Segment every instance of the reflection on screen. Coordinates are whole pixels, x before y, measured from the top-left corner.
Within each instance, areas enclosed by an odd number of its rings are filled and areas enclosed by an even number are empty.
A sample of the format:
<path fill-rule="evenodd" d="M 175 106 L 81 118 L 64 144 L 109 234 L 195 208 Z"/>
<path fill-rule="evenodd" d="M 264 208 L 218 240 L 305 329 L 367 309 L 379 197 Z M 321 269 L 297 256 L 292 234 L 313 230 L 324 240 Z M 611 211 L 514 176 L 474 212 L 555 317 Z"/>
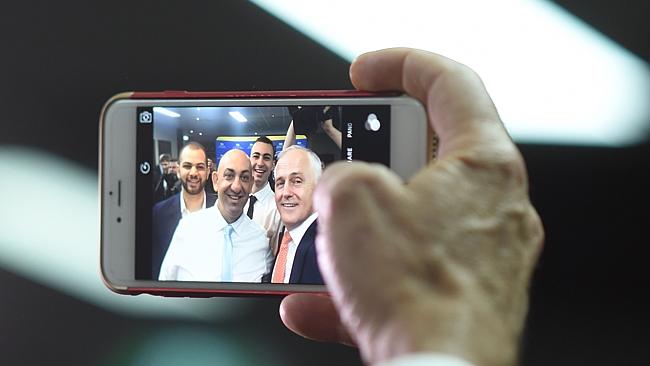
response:
<path fill-rule="evenodd" d="M 313 191 L 324 168 L 338 160 L 363 160 L 388 164 L 390 156 L 390 106 L 319 106 L 177 107 L 138 107 L 136 119 L 138 126 L 138 160 L 147 159 L 153 162 L 150 174 L 139 174 L 137 183 L 136 278 L 166 281 L 220 282 L 323 285 L 323 280 L 318 266 L 314 242 L 319 221 L 312 204 Z"/>

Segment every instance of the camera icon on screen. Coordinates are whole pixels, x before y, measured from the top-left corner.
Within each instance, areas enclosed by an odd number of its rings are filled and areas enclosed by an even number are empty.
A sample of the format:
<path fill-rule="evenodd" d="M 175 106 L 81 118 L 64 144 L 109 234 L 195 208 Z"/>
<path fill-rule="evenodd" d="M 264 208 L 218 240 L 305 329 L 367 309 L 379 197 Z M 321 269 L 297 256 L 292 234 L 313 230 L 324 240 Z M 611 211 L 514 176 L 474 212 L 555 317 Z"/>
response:
<path fill-rule="evenodd" d="M 142 123 L 146 124 L 147 123 L 152 123 L 153 116 L 151 112 L 147 111 L 144 111 L 139 114 L 139 122 Z"/>

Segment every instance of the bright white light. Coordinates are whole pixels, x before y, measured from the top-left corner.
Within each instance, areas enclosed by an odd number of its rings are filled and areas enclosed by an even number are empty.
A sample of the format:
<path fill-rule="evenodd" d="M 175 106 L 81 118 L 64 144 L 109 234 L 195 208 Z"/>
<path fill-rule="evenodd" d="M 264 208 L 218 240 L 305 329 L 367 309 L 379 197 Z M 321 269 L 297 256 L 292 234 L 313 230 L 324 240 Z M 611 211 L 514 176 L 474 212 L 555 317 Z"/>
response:
<path fill-rule="evenodd" d="M 185 135 L 183 135 L 183 141 L 189 141 L 189 136 Z"/>
<path fill-rule="evenodd" d="M 196 120 L 199 121 L 201 119 L 198 117 L 196 117 Z"/>
<path fill-rule="evenodd" d="M 212 364 L 229 365 L 281 365 L 280 358 L 271 352 L 271 345 L 263 342 L 263 338 L 254 334 L 249 334 L 245 341 L 242 336 L 229 333 L 225 330 L 198 325 L 183 325 L 158 325 L 152 330 L 148 329 L 137 334 L 127 334 L 121 340 L 121 348 L 111 350 L 115 354 L 120 355 L 120 363 L 126 365 L 150 365 L 163 366 L 192 365 L 208 365 Z M 247 345 L 256 342 L 256 352 L 251 352 Z"/>
<path fill-rule="evenodd" d="M 362 52 L 396 46 L 414 47 L 442 54 L 469 65 L 481 75 L 510 133 L 518 142 L 577 144 L 620 146 L 639 142 L 647 137 L 650 123 L 650 71 L 648 64 L 555 4 L 547 1 L 472 1 L 468 0 L 442 1 L 403 0 L 399 2 L 362 0 L 352 1 L 334 0 L 324 1 L 252 0 L 257 4 L 344 58 L 350 61 Z"/>
<path fill-rule="evenodd" d="M 172 111 L 166 108 L 162 107 L 154 107 L 153 109 L 155 113 L 159 113 L 170 117 L 176 118 L 180 117 L 180 114 Z"/>
<path fill-rule="evenodd" d="M 247 122 L 247 120 L 245 116 L 238 111 L 233 111 L 229 112 L 229 115 L 239 122 Z"/>
<path fill-rule="evenodd" d="M 57 194 L 35 195 L 10 194 L 17 190 L 13 180 L 0 180 L 0 192 L 6 192 L 2 196 L 0 243 L 0 267 L 6 270 L 79 299 L 109 310 L 135 316 L 170 318 L 178 317 L 199 320 L 209 320 L 222 317 L 229 318 L 241 313 L 240 308 L 246 304 L 235 300 L 164 298 L 145 295 L 139 296 L 124 296 L 113 293 L 105 287 L 100 278 L 99 267 L 99 233 L 97 176 L 95 172 L 56 158 L 51 154 L 23 148 L 0 146 L 0 171 L 8 171 L 13 166 L 19 166 L 25 169 L 13 169 L 13 179 L 23 183 L 19 189 L 35 193 L 43 183 L 33 179 L 33 172 L 38 172 L 48 179 L 48 188 Z"/>
<path fill-rule="evenodd" d="M 203 136 L 202 132 L 197 133 L 200 135 L 198 136 Z"/>

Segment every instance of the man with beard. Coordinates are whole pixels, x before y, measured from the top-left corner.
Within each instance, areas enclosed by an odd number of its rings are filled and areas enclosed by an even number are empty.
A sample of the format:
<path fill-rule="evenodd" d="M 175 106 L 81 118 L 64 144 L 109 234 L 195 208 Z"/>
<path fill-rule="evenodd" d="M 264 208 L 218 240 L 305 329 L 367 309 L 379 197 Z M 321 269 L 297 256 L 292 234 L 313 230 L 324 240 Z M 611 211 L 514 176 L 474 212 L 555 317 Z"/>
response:
<path fill-rule="evenodd" d="M 173 184 L 168 190 L 168 197 L 177 193 L 181 192 L 182 186 L 182 181 L 180 180 L 180 176 L 179 159 L 171 158 L 169 162 L 169 174 L 170 180 Z M 207 176 L 209 178 L 209 172 Z"/>
<path fill-rule="evenodd" d="M 213 186 L 211 183 L 211 178 L 212 174 L 214 171 L 214 163 L 212 159 L 208 157 L 207 161 L 208 171 L 207 175 L 208 179 L 208 184 L 206 184 L 205 189 L 206 193 L 216 195 L 216 191 L 215 191 Z"/>
<path fill-rule="evenodd" d="M 252 167 L 253 185 L 249 200 L 244 209 L 248 217 L 263 228 L 269 241 L 269 246 L 274 254 L 277 252 L 278 237 L 280 226 L 280 216 L 275 203 L 274 194 L 269 183 L 269 177 L 274 167 L 274 163 L 275 149 L 271 140 L 265 136 L 261 136 L 256 141 L 251 150 L 250 159 Z"/>
<path fill-rule="evenodd" d="M 180 221 L 163 262 L 158 279 L 162 281 L 259 282 L 270 267 L 272 256 L 265 233 L 261 227 L 253 222 L 243 211 L 253 184 L 250 161 L 245 152 L 233 148 L 221 157 L 216 173 L 212 173 L 212 183 L 218 194 L 218 199 L 214 206 L 191 215 Z"/>
<path fill-rule="evenodd" d="M 169 197 L 168 193 L 168 189 L 171 188 L 169 182 L 171 178 L 170 169 L 170 162 L 171 158 L 170 154 L 164 153 L 159 156 L 159 163 L 153 171 L 153 202 L 156 203 L 164 199 Z"/>
<path fill-rule="evenodd" d="M 181 184 L 181 192 L 156 204 L 153 208 L 152 225 L 152 278 L 158 278 L 161 265 L 179 221 L 191 214 L 214 205 L 216 198 L 213 194 L 206 194 L 204 187 L 208 176 L 208 168 L 206 152 L 203 146 L 196 142 L 191 142 L 184 146 L 180 153 L 178 173 Z"/>

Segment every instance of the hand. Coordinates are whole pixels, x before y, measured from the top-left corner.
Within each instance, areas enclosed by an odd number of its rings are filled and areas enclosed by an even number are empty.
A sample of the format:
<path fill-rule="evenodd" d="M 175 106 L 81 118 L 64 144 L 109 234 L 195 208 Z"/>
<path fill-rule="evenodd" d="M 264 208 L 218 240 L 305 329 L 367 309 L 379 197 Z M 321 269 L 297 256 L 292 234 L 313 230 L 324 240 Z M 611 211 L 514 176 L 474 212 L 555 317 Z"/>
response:
<path fill-rule="evenodd" d="M 294 145 L 296 142 L 296 135 L 295 133 L 293 120 L 292 120 L 289 125 L 285 138 L 283 145 L 282 151 L 286 150 L 288 147 Z"/>
<path fill-rule="evenodd" d="M 529 201 L 526 170 L 522 157 L 504 129 L 496 110 L 479 77 L 469 68 L 441 56 L 417 50 L 391 49 L 361 55 L 351 66 L 350 78 L 357 89 L 373 91 L 400 90 L 420 100 L 426 107 L 430 123 L 440 138 L 438 159 L 413 177 L 406 185 L 391 171 L 381 166 L 357 162 L 334 164 L 324 172 L 315 194 L 315 204 L 319 214 L 319 232 L 316 243 L 320 268 L 332 297 L 295 293 L 282 301 L 280 314 L 287 327 L 310 339 L 357 344 L 366 363 L 380 362 L 406 353 L 432 351 L 456 355 L 478 365 L 502 365 L 514 363 L 527 309 L 530 277 L 543 241 L 543 231 L 539 217 Z"/>
<path fill-rule="evenodd" d="M 322 124 L 323 131 L 324 131 L 337 146 L 340 150 L 342 147 L 342 135 L 340 131 L 335 127 L 334 127 L 332 119 L 326 119 Z"/>

